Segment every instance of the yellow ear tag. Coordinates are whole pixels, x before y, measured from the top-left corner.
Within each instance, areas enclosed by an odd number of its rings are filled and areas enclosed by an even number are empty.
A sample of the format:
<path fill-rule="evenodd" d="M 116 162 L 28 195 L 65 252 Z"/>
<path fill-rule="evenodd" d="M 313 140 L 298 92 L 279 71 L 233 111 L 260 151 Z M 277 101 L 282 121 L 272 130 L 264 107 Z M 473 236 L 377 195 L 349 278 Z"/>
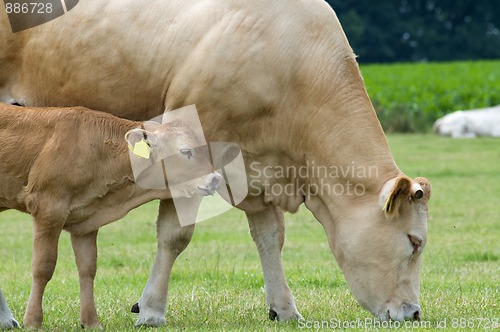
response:
<path fill-rule="evenodd" d="M 149 159 L 150 155 L 150 147 L 147 142 L 143 139 L 142 140 L 136 143 L 132 151 L 134 154 L 142 158 Z"/>
<path fill-rule="evenodd" d="M 382 210 L 382 211 L 389 212 L 392 210 L 392 205 L 393 201 L 392 197 L 389 197 L 386 201 Z"/>

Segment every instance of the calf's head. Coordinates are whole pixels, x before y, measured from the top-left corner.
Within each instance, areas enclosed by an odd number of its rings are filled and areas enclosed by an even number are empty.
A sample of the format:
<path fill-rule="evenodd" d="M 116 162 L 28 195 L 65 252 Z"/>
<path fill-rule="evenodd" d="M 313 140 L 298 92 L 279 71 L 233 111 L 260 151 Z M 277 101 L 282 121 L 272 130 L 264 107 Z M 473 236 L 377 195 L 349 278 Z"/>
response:
<path fill-rule="evenodd" d="M 204 195 L 213 195 L 222 181 L 221 175 L 214 171 L 206 145 L 200 145 L 195 133 L 186 124 L 176 120 L 162 124 L 154 122 L 144 122 L 145 129 L 136 128 L 128 132 L 126 138 L 133 155 L 132 164 L 136 181 L 139 185 L 151 189 L 160 189 L 169 188 L 172 197 L 189 197 L 195 194 Z"/>

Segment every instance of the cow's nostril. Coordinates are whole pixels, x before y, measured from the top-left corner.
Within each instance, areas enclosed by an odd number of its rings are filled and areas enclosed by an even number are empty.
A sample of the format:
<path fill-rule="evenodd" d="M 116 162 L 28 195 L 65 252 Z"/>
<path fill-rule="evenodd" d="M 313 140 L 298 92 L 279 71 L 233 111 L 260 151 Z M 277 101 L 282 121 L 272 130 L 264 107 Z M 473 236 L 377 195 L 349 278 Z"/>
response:
<path fill-rule="evenodd" d="M 272 309 L 270 309 L 269 312 L 269 319 L 272 321 L 279 320 L 279 318 L 277 312 Z"/>
<path fill-rule="evenodd" d="M 414 312 L 413 316 L 414 320 L 419 321 L 420 321 L 420 311 L 418 310 Z"/>

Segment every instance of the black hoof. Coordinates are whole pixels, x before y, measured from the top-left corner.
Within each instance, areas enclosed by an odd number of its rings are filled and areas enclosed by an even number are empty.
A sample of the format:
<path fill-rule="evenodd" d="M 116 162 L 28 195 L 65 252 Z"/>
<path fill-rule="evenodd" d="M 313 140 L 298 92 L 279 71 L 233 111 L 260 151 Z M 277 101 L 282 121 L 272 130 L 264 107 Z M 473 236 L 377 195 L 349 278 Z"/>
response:
<path fill-rule="evenodd" d="M 138 303 L 134 304 L 131 308 L 131 312 L 133 313 L 137 313 L 137 315 L 140 311 Z"/>
<path fill-rule="evenodd" d="M 276 312 L 272 309 L 270 309 L 269 312 L 269 318 L 272 322 L 273 321 L 277 320 L 278 316 Z"/>
<path fill-rule="evenodd" d="M 19 323 L 15 320 L 11 320 L 11 321 L 13 328 L 18 328 L 20 327 Z"/>

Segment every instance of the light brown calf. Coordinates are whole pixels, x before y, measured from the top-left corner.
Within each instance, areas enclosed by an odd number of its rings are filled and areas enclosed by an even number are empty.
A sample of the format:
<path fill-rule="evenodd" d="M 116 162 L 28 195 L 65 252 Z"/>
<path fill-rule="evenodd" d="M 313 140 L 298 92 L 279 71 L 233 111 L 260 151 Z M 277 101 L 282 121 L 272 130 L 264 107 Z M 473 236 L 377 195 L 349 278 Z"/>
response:
<path fill-rule="evenodd" d="M 80 278 L 81 322 L 84 327 L 99 327 L 93 295 L 93 284 L 96 271 L 97 248 L 96 239 L 99 227 L 119 219 L 132 209 L 154 199 L 167 199 L 178 195 L 213 194 L 221 177 L 208 168 L 200 170 L 198 165 L 208 166 L 206 157 L 194 150 L 198 143 L 190 128 L 178 121 L 161 124 L 147 122 L 148 131 L 141 129 L 143 123 L 121 119 L 114 116 L 80 107 L 68 108 L 25 108 L 0 103 L 0 210 L 13 209 L 29 213 L 33 216 L 33 249 L 32 266 L 33 282 L 24 322 L 25 327 L 39 328 L 42 323 L 42 298 L 45 287 L 53 274 L 57 258 L 58 239 L 63 228 L 71 233 L 71 239 Z M 126 134 L 130 142 L 143 140 L 151 146 L 150 159 L 132 156 L 138 162 L 154 163 L 160 152 L 174 148 L 179 152 L 173 157 L 178 159 L 179 170 L 190 172 L 196 171 L 208 175 L 181 184 L 179 193 L 168 190 L 150 190 L 139 187 L 134 181 Z"/>

